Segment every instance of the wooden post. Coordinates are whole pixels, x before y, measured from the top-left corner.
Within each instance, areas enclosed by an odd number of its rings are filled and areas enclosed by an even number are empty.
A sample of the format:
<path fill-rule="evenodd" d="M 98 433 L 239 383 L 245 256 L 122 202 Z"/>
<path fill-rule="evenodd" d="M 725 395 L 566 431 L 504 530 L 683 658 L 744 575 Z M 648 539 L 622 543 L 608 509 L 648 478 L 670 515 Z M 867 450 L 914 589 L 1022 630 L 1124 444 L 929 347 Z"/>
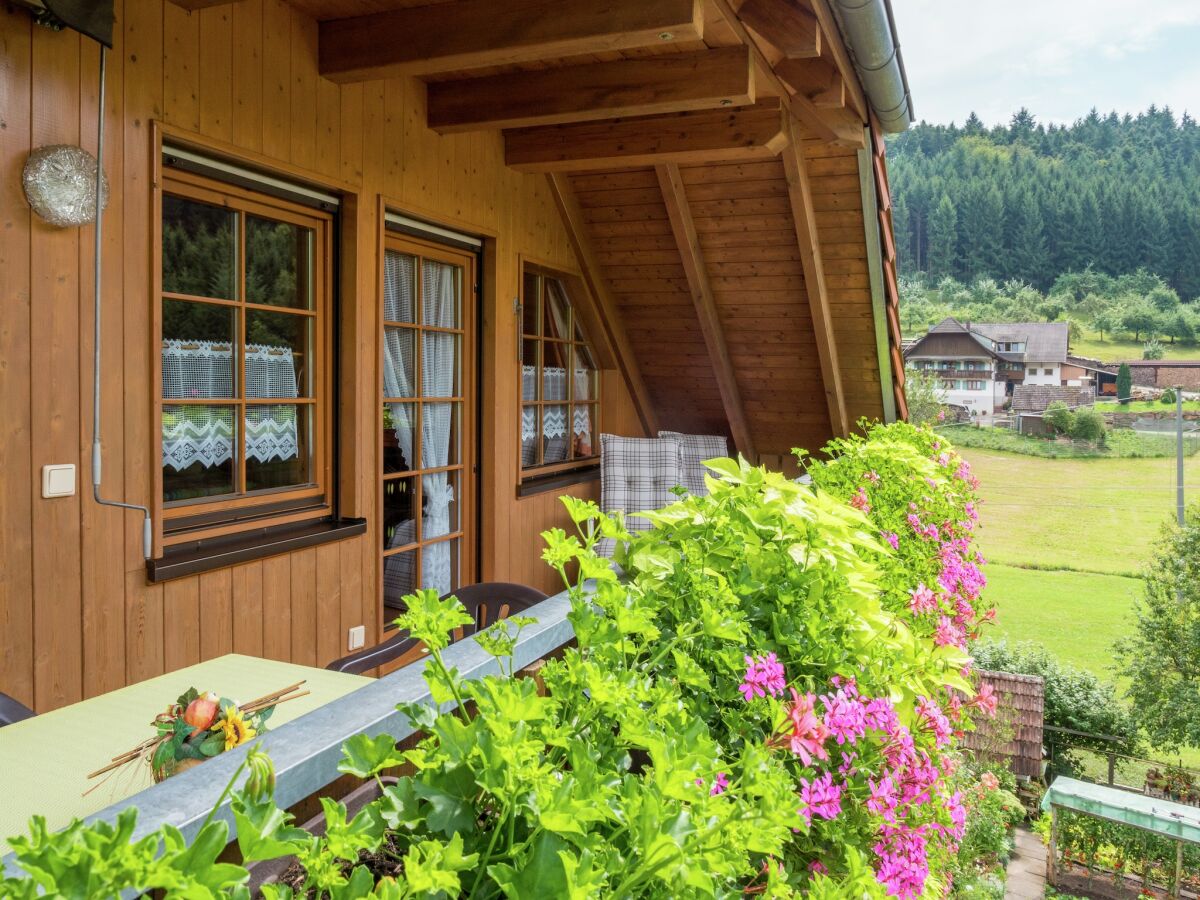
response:
<path fill-rule="evenodd" d="M 1057 843 L 1059 826 L 1058 809 L 1052 804 L 1051 809 L 1051 828 L 1047 866 L 1047 883 L 1052 886 L 1057 886 Z"/>
<path fill-rule="evenodd" d="M 1115 753 L 1111 750 L 1107 752 L 1107 764 L 1108 786 L 1115 786 Z"/>
<path fill-rule="evenodd" d="M 1184 850 L 1184 842 L 1181 840 L 1177 842 L 1177 847 L 1175 871 L 1172 890 L 1172 896 L 1177 898 L 1181 897 L 1182 893 L 1183 858 Z"/>

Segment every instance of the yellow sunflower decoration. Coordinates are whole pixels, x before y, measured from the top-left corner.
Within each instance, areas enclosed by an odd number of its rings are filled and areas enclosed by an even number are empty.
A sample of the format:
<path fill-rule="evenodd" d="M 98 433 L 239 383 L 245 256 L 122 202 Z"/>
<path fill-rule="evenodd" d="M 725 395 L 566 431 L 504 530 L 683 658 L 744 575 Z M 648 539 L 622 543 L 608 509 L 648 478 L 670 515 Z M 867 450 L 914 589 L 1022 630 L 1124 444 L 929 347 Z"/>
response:
<path fill-rule="evenodd" d="M 227 706 L 221 719 L 211 727 L 213 731 L 223 731 L 225 742 L 224 748 L 227 752 L 254 738 L 257 733 L 250 723 L 246 721 L 241 711 L 236 706 Z"/>

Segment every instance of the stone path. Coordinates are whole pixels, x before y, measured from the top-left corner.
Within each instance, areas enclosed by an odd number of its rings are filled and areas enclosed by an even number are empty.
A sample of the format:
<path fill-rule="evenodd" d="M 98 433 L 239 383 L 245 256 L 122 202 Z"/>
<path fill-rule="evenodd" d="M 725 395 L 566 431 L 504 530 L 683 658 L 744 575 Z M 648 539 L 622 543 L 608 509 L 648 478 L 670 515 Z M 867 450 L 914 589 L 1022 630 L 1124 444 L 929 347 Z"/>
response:
<path fill-rule="evenodd" d="M 1047 850 L 1040 837 L 1023 827 L 1017 829 L 1015 836 L 1015 850 L 1007 868 L 1007 878 L 1005 900 L 1041 900 L 1044 896 L 1046 884 Z"/>

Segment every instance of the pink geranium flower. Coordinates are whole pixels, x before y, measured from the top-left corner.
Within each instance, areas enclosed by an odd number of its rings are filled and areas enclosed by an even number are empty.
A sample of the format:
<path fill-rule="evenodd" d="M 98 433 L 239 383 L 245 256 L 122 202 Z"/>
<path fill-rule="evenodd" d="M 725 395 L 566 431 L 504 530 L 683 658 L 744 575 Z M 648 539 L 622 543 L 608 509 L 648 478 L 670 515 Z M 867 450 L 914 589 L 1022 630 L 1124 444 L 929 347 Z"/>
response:
<path fill-rule="evenodd" d="M 799 811 L 810 825 L 814 816 L 831 820 L 841 813 L 841 804 L 842 786 L 834 784 L 831 772 L 810 781 L 801 777 L 800 782 L 801 786 L 800 797 L 804 805 Z"/>
<path fill-rule="evenodd" d="M 739 689 L 745 701 L 749 702 L 756 697 L 763 697 L 769 694 L 774 697 L 782 694 L 786 684 L 784 667 L 777 659 L 776 654 L 772 652 L 765 655 L 761 654 L 753 658 L 749 656 L 745 657 L 747 668 Z"/>
<path fill-rule="evenodd" d="M 789 688 L 794 700 L 786 712 L 792 727 L 791 733 L 785 737 L 792 752 L 800 758 L 804 765 L 811 765 L 813 759 L 828 760 L 828 755 L 824 745 L 831 733 L 815 714 L 815 698 L 812 693 L 800 694 L 793 688 Z"/>
<path fill-rule="evenodd" d="M 871 509 L 868 497 L 864 488 L 860 487 L 855 492 L 850 501 L 851 506 L 865 513 L 869 513 Z"/>
<path fill-rule="evenodd" d="M 910 594 L 909 606 L 914 615 L 922 615 L 936 611 L 938 607 L 936 593 L 922 582 Z"/>

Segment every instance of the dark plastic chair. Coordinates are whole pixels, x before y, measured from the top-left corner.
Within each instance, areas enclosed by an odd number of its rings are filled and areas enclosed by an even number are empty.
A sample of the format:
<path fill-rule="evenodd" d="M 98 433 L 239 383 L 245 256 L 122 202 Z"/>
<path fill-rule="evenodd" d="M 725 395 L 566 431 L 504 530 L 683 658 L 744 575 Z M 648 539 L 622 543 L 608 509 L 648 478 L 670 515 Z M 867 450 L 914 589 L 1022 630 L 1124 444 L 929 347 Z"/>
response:
<path fill-rule="evenodd" d="M 495 582 L 472 585 L 450 592 L 443 596 L 455 596 L 472 616 L 475 623 L 463 627 L 452 639 L 459 640 L 487 627 L 495 621 L 523 611 L 548 598 L 547 594 L 525 585 Z M 379 644 L 356 652 L 329 663 L 325 669 L 353 674 L 362 674 L 375 668 L 398 660 L 418 647 L 420 643 L 405 631 L 401 631 Z"/>
<path fill-rule="evenodd" d="M 36 716 L 35 712 L 18 701 L 6 694 L 0 692 L 0 728 Z"/>

